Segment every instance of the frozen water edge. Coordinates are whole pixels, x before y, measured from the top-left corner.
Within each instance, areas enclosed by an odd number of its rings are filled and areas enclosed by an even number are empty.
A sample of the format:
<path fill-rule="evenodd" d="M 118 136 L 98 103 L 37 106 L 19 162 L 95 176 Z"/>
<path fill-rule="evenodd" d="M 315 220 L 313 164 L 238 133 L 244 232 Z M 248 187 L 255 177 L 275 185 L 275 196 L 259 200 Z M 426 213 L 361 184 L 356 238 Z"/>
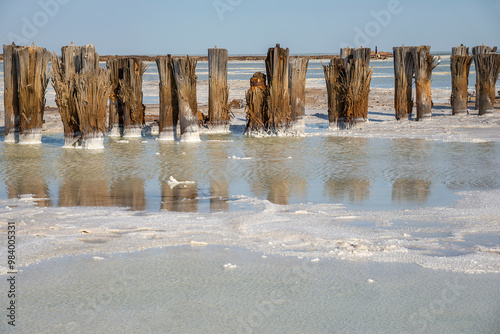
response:
<path fill-rule="evenodd" d="M 314 258 L 333 258 L 351 261 L 361 261 L 411 263 L 427 268 L 467 273 L 500 273 L 500 257 L 498 245 L 490 246 L 471 245 L 463 241 L 467 235 L 482 234 L 500 235 L 500 225 L 497 218 L 500 214 L 500 190 L 460 192 L 461 197 L 453 206 L 422 208 L 407 210 L 373 211 L 348 210 L 341 204 L 315 204 L 277 205 L 264 200 L 241 197 L 234 202 L 251 208 L 241 211 L 205 214 L 195 213 L 161 212 L 157 213 L 132 212 L 119 208 L 56 208 L 39 208 L 28 197 L 0 201 L 0 229 L 5 230 L 8 221 L 16 221 L 18 232 L 24 236 L 18 240 L 18 248 L 22 254 L 20 266 L 24 266 L 60 256 L 82 254 L 117 253 L 170 246 L 197 244 L 236 246 L 274 255 Z M 456 256 L 436 256 L 432 253 L 449 250 L 462 255 Z M 371 222 L 374 227 L 358 227 L 355 223 Z M 6 268 L 1 266 L 0 274 L 5 274 Z"/>

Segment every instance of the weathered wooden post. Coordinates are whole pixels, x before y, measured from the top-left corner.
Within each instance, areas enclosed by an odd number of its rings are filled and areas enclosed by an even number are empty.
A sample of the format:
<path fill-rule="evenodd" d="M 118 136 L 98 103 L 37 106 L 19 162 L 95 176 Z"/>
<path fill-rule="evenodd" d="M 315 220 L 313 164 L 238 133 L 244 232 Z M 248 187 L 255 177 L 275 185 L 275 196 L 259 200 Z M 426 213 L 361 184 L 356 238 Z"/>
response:
<path fill-rule="evenodd" d="M 61 50 L 62 54 L 60 59 L 55 52 L 52 55 L 52 82 L 56 95 L 56 103 L 63 123 L 65 139 L 65 147 L 78 147 L 82 145 L 82 139 L 81 124 L 77 110 L 76 89 L 76 80 L 78 74 L 96 71 L 99 67 L 99 56 L 95 51 L 94 45 L 75 46 L 72 42 L 70 46 L 64 46 Z"/>
<path fill-rule="evenodd" d="M 30 46 L 14 48 L 13 53 L 13 57 L 16 64 L 17 86 L 17 90 L 19 106 L 19 143 L 29 144 L 32 143 L 41 143 L 43 119 L 45 104 L 45 91 L 49 81 L 50 75 L 49 66 L 50 54 L 46 49 L 32 45 Z"/>
<path fill-rule="evenodd" d="M 208 128 L 214 132 L 220 132 L 224 133 L 229 132 L 230 108 L 228 102 L 228 97 L 229 91 L 227 83 L 228 51 L 224 49 L 213 48 L 208 50 L 209 83 L 209 96 L 208 115 L 209 119 Z"/>
<path fill-rule="evenodd" d="M 477 70 L 478 65 L 476 60 L 476 56 L 483 54 L 488 54 L 492 53 L 492 51 L 491 47 L 487 46 L 484 44 L 480 46 L 476 46 L 472 48 L 472 53 L 474 57 L 474 61 L 476 69 L 476 82 L 475 86 L 476 88 L 475 109 L 478 110 L 479 108 L 479 100 L 481 100 L 480 92 L 479 88 L 480 76 L 479 72 Z"/>
<path fill-rule="evenodd" d="M 479 115 L 485 115 L 483 114 L 493 113 L 495 101 L 495 86 L 500 74 L 500 54 L 491 53 L 489 54 L 479 54 L 475 56 L 476 72 L 479 77 L 477 88 L 476 98 L 478 102 L 478 111 Z"/>
<path fill-rule="evenodd" d="M 244 133 L 246 135 L 257 135 L 265 131 L 265 125 L 267 122 L 267 97 L 268 93 L 266 83 L 266 75 L 260 72 L 256 72 L 250 80 L 250 88 L 246 94 L 247 111 L 246 114 L 247 124 Z"/>
<path fill-rule="evenodd" d="M 10 45 L 3 45 L 4 80 L 4 100 L 5 122 L 5 135 L 4 142 L 16 143 L 19 139 L 19 106 L 17 90 L 17 76 L 16 63 L 13 59 L 14 48 L 20 48 L 13 43 Z"/>
<path fill-rule="evenodd" d="M 291 58 L 289 64 L 289 79 L 288 79 L 290 95 L 291 117 L 291 123 L 288 132 L 294 135 L 303 135 L 305 132 L 305 125 L 304 121 L 305 111 L 305 99 L 306 77 L 309 60 L 304 58 Z"/>
<path fill-rule="evenodd" d="M 468 80 L 470 68 L 473 57 L 468 55 L 469 49 L 463 45 L 459 47 L 453 47 L 450 65 L 451 69 L 452 85 L 451 101 L 452 109 L 452 115 L 467 114 L 468 110 L 467 106 L 468 100 L 467 94 L 468 90 Z"/>
<path fill-rule="evenodd" d="M 198 121 L 198 113 L 196 91 L 197 78 L 195 72 L 197 61 L 188 56 L 185 58 L 173 59 L 172 62 L 174 75 L 176 83 L 178 95 L 179 113 L 181 133 L 180 141 L 200 141 Z"/>
<path fill-rule="evenodd" d="M 268 84 L 267 111 L 268 117 L 267 130 L 274 134 L 279 134 L 286 130 L 291 120 L 291 113 L 289 87 L 288 81 L 289 61 L 289 49 L 282 49 L 278 43 L 275 48 L 269 48 L 266 60 L 266 68 Z"/>
<path fill-rule="evenodd" d="M 395 85 L 395 95 L 394 99 L 395 107 L 395 116 L 398 121 L 405 118 L 411 118 L 413 107 L 412 87 L 412 83 L 414 72 L 414 67 L 412 54 L 414 47 L 401 46 L 403 47 L 393 47 L 394 63 Z"/>
<path fill-rule="evenodd" d="M 350 128 L 361 122 L 365 122 L 368 118 L 366 106 L 371 82 L 372 68 L 367 73 L 364 59 L 358 58 L 352 58 L 346 66 L 346 72 L 345 79 L 341 82 L 340 87 L 341 97 L 345 102 L 344 108 L 340 114 L 336 125 L 341 129 Z"/>
<path fill-rule="evenodd" d="M 418 121 L 422 119 L 431 118 L 432 116 L 432 107 L 431 84 L 431 78 L 432 72 L 437 65 L 436 57 L 432 56 L 430 53 L 430 46 L 420 46 L 412 50 L 415 69 L 416 103 L 417 101 L 417 113 L 416 120 Z"/>
<path fill-rule="evenodd" d="M 172 59 L 170 54 L 165 57 L 159 57 L 156 59 L 160 80 L 159 90 L 160 94 L 159 126 L 159 140 L 176 140 L 177 134 L 177 125 L 179 118 L 179 107 L 176 84 L 172 66 Z"/>
<path fill-rule="evenodd" d="M 134 58 L 126 58 L 123 64 L 123 77 L 120 76 L 118 92 L 118 98 L 123 105 L 123 137 L 142 137 L 142 129 L 145 122 L 145 107 L 143 103 L 142 82 L 143 75 L 146 69 L 146 65 L 140 59 Z"/>
<path fill-rule="evenodd" d="M 332 129 L 337 127 L 337 123 L 339 116 L 343 111 L 345 104 L 345 102 L 341 95 L 340 86 L 341 82 L 345 81 L 345 62 L 343 58 L 333 58 L 328 65 L 323 65 L 327 90 L 328 106 L 329 128 Z"/>
<path fill-rule="evenodd" d="M 100 149 L 104 148 L 103 142 L 106 131 L 106 114 L 107 104 L 112 88 L 110 84 L 109 70 L 100 67 L 90 72 L 83 71 L 75 76 L 75 88 L 76 108 L 80 124 L 80 130 L 82 138 L 81 143 L 82 148 L 91 149 Z"/>
<path fill-rule="evenodd" d="M 341 51 L 341 61 L 344 61 L 345 71 L 345 77 L 340 76 L 340 83 L 339 87 L 340 97 L 344 102 L 337 119 L 337 127 L 342 129 L 351 127 L 360 122 L 365 122 L 368 118 L 368 101 L 372 70 L 369 68 L 370 54 L 371 52 L 369 48 L 361 48 L 357 49 L 343 48 Z"/>
<path fill-rule="evenodd" d="M 123 69 L 125 66 L 124 64 L 126 60 L 125 58 L 114 58 L 106 61 L 107 67 L 110 72 L 110 82 L 112 89 L 109 100 L 109 110 L 108 131 L 108 135 L 112 137 L 119 137 L 123 135 L 123 113 L 124 113 L 122 101 L 118 97 L 119 90 L 120 84 L 120 75 L 123 79 Z"/>

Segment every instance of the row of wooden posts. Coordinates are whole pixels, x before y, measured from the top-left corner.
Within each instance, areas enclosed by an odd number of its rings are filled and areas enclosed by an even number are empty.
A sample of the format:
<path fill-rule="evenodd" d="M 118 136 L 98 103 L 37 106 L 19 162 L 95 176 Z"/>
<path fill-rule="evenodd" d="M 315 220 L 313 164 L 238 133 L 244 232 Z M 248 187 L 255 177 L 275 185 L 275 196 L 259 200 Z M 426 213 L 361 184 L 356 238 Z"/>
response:
<path fill-rule="evenodd" d="M 77 46 L 73 44 L 62 48 L 61 58 L 43 48 L 31 46 L 4 45 L 5 115 L 5 142 L 40 142 L 45 104 L 45 91 L 51 75 L 56 96 L 56 101 L 64 127 L 65 145 L 88 148 L 103 146 L 104 135 L 129 137 L 140 136 L 145 122 L 145 107 L 142 102 L 142 78 L 147 66 L 139 59 L 132 57 L 118 57 L 107 61 L 107 68 L 99 67 L 99 57 L 93 45 Z M 279 44 L 268 50 L 266 61 L 266 74 L 258 72 L 253 75 L 246 97 L 247 107 L 247 123 L 244 133 L 248 135 L 273 134 L 300 135 L 304 133 L 305 99 L 305 88 L 308 60 L 303 58 L 290 58 L 288 49 L 284 49 Z M 179 131 L 181 141 L 199 141 L 199 120 L 196 93 L 196 61 L 188 56 L 184 58 L 173 58 L 169 55 L 156 58 L 160 81 L 159 140 L 176 140 Z M 345 129 L 368 119 L 368 100 L 372 71 L 370 64 L 370 48 L 343 48 L 339 58 L 333 58 L 328 65 L 323 65 L 328 95 L 328 112 L 330 127 Z M 438 63 L 436 57 L 431 55 L 429 46 L 409 47 L 394 47 L 395 99 L 395 117 L 399 120 L 411 116 L 413 108 L 413 79 L 416 87 L 416 120 L 428 118 L 432 116 L 431 73 Z M 481 115 L 494 111 L 495 85 L 500 72 L 500 54 L 485 45 L 472 48 L 473 56 L 468 55 L 468 48 L 461 46 L 453 49 L 451 60 L 452 90 L 451 102 L 454 115 L 467 113 L 467 94 L 469 70 L 473 59 L 476 65 L 476 107 Z M 216 132 L 228 132 L 230 117 L 227 77 L 228 57 L 227 49 L 208 49 L 209 77 L 209 101 L 208 116 L 204 125 Z M 49 60 L 53 64 L 49 71 Z"/>

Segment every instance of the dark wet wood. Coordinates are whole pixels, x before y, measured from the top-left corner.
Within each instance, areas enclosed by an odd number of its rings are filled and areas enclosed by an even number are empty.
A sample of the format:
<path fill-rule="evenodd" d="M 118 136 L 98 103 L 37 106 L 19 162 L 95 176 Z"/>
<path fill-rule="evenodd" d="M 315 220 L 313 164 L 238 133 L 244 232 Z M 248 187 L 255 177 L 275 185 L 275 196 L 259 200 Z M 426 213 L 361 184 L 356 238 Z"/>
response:
<path fill-rule="evenodd" d="M 179 108 L 176 84 L 173 71 L 171 54 L 164 57 L 159 57 L 156 59 L 160 80 L 160 85 L 159 90 L 160 96 L 159 123 L 160 139 L 165 140 L 175 140 L 177 133 L 177 126 L 179 118 Z"/>

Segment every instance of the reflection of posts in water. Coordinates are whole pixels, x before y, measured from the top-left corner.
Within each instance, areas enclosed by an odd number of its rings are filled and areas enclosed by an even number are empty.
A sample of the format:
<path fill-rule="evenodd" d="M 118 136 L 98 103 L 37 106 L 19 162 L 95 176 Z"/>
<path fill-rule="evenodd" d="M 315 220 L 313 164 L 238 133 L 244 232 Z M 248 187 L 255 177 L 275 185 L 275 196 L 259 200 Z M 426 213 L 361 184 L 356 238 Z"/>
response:
<path fill-rule="evenodd" d="M 128 177 L 128 176 L 118 180 L 114 180 L 111 184 L 110 189 L 111 202 L 113 206 L 129 207 L 133 210 L 144 210 L 146 206 L 145 193 L 144 182 L 142 179 L 135 177 Z"/>
<path fill-rule="evenodd" d="M 253 196 L 261 198 L 266 198 L 271 202 L 275 204 L 285 205 L 290 203 L 290 198 L 292 195 L 302 199 L 306 199 L 307 187 L 307 182 L 304 174 L 305 168 L 299 165 L 304 161 L 299 158 L 305 156 L 303 139 L 298 138 L 291 141 L 286 138 L 274 138 L 271 142 L 253 141 L 245 142 L 245 155 L 253 158 L 240 163 L 249 164 L 248 170 L 251 170 L 249 182 Z"/>
<path fill-rule="evenodd" d="M 394 181 L 392 189 L 392 201 L 399 202 L 403 202 L 418 203 L 422 204 L 427 202 L 429 198 L 431 183 L 432 182 L 424 180 L 406 179 L 402 178 Z"/>
<path fill-rule="evenodd" d="M 101 175 L 106 169 L 104 154 L 85 151 L 64 150 L 64 160 L 60 163 L 66 165 L 62 174 L 63 179 L 59 189 L 59 206 L 63 207 L 76 206 L 110 206 L 112 205 L 109 193 L 108 184 L 108 180 L 105 174 Z"/>
<path fill-rule="evenodd" d="M 229 209 L 229 201 L 228 203 L 229 194 L 228 183 L 224 181 L 212 181 L 210 184 L 210 212 L 226 211 L 230 210 Z"/>
<path fill-rule="evenodd" d="M 331 147 L 334 148 L 325 152 L 330 156 L 326 159 L 330 160 L 327 167 L 331 171 L 325 180 L 324 187 L 325 191 L 333 201 L 343 200 L 347 199 L 352 202 L 361 202 L 369 199 L 371 183 L 368 176 L 370 172 L 368 161 L 366 159 L 368 149 L 367 139 L 363 138 L 325 138 L 325 143 L 320 145 L 327 148 Z"/>
<path fill-rule="evenodd" d="M 3 160 L 5 164 L 4 169 L 5 172 L 4 177 L 8 198 L 17 198 L 22 195 L 31 194 L 36 198 L 43 199 L 37 202 L 39 207 L 47 207 L 52 205 L 50 198 L 49 189 L 44 177 L 43 157 L 39 148 L 22 146 L 16 147 L 6 145 L 3 150 Z"/>
<path fill-rule="evenodd" d="M 163 210 L 181 212 L 197 212 L 198 208 L 197 191 L 197 185 L 193 183 L 169 184 L 168 182 L 161 182 L 161 190 L 162 200 L 161 209 Z"/>

